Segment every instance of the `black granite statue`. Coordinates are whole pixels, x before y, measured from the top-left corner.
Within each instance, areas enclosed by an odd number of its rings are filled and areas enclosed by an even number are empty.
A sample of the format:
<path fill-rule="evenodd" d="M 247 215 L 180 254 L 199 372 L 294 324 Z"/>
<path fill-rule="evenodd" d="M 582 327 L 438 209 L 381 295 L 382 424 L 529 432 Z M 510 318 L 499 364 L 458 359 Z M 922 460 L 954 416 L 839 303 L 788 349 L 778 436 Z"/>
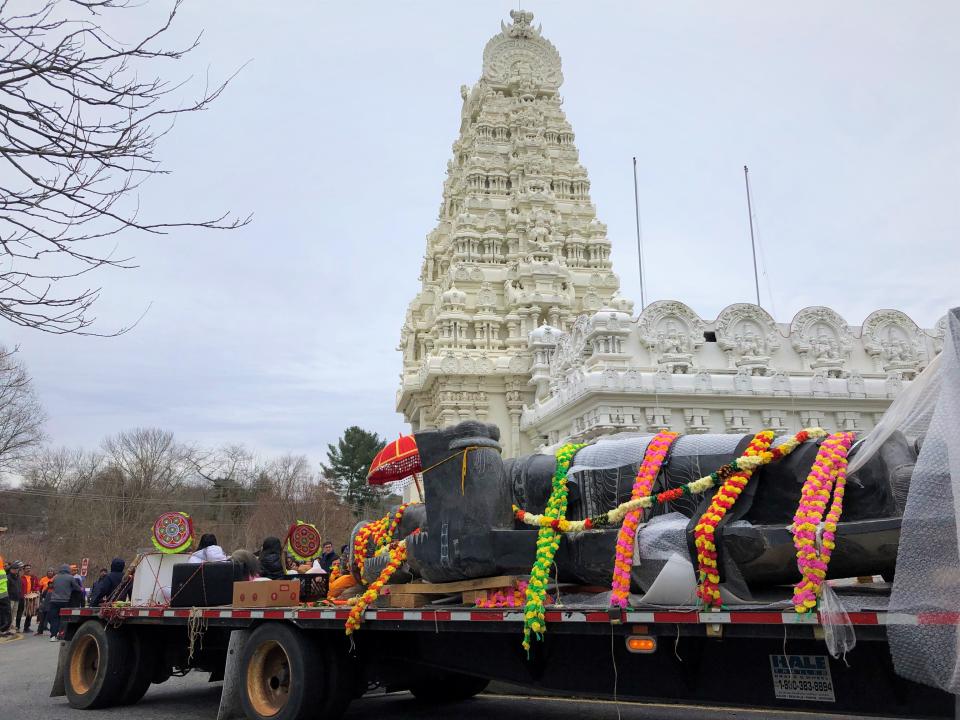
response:
<path fill-rule="evenodd" d="M 408 570 L 396 580 L 419 576 L 430 582 L 444 582 L 500 574 L 528 574 L 534 557 L 537 530 L 517 522 L 511 510 L 513 502 L 534 514 L 544 511 L 555 465 L 552 455 L 532 455 L 504 461 L 500 456 L 499 429 L 493 425 L 470 421 L 446 429 L 422 431 L 415 435 L 424 469 L 425 506 L 408 510 L 399 535 L 407 536 L 417 527 L 421 531 L 408 539 Z M 788 531 L 804 482 L 817 452 L 818 443 L 810 440 L 783 460 L 761 468 L 717 530 L 721 578 L 754 589 L 798 580 L 792 537 Z M 830 567 L 830 578 L 878 574 L 891 577 L 895 564 L 903 502 L 917 451 L 896 433 L 847 483 L 843 514 Z M 555 559 L 559 580 L 594 585 L 610 584 L 617 529 L 604 529 L 564 535 Z M 741 454 L 753 436 L 723 437 L 724 452 L 716 451 L 718 436 L 686 436 L 681 449 L 667 456 L 653 490 L 659 492 L 707 474 Z M 601 513 L 630 498 L 637 463 L 611 469 L 574 473 L 569 481 L 568 518 L 577 519 Z M 654 509 L 654 515 L 671 511 L 686 517 L 687 552 L 695 558 L 692 529 L 712 498 L 709 494 Z M 644 589 L 663 562 L 643 562 L 646 574 L 634 572 L 634 590 Z M 386 559 L 367 561 L 367 582 L 375 578 Z"/>

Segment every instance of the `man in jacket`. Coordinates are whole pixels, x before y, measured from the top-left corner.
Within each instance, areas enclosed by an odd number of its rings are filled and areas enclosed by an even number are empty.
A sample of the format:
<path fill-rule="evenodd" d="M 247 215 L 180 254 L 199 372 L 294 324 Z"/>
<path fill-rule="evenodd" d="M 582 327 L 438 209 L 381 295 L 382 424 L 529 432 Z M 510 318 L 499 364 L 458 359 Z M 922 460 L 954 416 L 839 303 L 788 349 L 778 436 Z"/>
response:
<path fill-rule="evenodd" d="M 71 605 L 71 597 L 78 593 L 82 595 L 83 591 L 79 581 L 73 576 L 69 565 L 63 564 L 51 583 L 53 589 L 50 598 L 48 613 L 48 617 L 50 628 L 50 642 L 57 641 L 60 628 L 60 611 Z"/>
<path fill-rule="evenodd" d="M 97 581 L 92 592 L 89 605 L 95 608 L 105 601 L 111 601 L 115 599 L 122 599 L 112 597 L 113 593 L 123 584 L 125 561 L 121 558 L 114 558 L 111 563 L 111 571 Z"/>
<path fill-rule="evenodd" d="M 323 544 L 322 553 L 319 559 L 321 567 L 328 573 L 330 572 L 333 564 L 338 558 L 338 556 L 334 549 L 333 542 L 328 541 Z"/>
<path fill-rule="evenodd" d="M 0 557 L 0 637 L 7 637 L 14 634 L 10 629 L 12 619 L 11 606 L 8 592 L 9 586 L 9 580 L 2 557 Z"/>
<path fill-rule="evenodd" d="M 12 630 L 17 633 L 19 621 L 24 611 L 24 603 L 21 572 L 23 565 L 20 561 L 13 561 L 8 568 L 8 593 L 11 610 Z"/>

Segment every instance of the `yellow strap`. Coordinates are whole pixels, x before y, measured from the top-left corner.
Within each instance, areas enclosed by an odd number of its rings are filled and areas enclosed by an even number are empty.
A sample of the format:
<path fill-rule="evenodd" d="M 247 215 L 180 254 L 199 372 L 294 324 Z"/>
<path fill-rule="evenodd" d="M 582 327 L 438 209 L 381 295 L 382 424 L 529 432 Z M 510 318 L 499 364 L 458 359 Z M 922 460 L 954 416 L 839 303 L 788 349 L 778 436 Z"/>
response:
<path fill-rule="evenodd" d="M 457 452 L 420 471 L 420 474 L 424 476 L 428 472 L 453 459 L 463 453 L 461 472 L 461 494 L 465 495 L 465 480 L 467 472 L 467 456 L 469 451 L 485 449 L 485 446 L 468 446 Z"/>

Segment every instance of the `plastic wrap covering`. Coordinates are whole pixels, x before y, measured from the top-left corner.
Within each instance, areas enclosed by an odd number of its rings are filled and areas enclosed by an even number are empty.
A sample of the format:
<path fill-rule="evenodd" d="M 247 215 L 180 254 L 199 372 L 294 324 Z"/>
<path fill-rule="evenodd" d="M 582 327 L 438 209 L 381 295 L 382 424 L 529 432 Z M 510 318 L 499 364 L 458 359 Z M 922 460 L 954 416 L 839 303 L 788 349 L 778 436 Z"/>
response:
<path fill-rule="evenodd" d="M 571 483 L 576 489 L 576 498 L 571 497 L 568 513 L 570 519 L 581 519 L 608 511 L 630 498 L 637 468 L 643 458 L 652 435 L 638 436 L 623 436 L 603 439 L 578 451 L 569 474 Z M 712 434 L 679 436 L 671 448 L 655 489 L 667 489 L 706 475 L 737 455 L 749 438 L 741 435 Z M 658 515 L 678 510 L 692 516 L 699 499 L 683 498 L 675 503 L 656 507 L 653 512 Z"/>
<path fill-rule="evenodd" d="M 912 613 L 957 612 L 960 607 L 960 559 L 958 531 L 960 527 L 960 377 L 960 307 L 948 313 L 947 330 L 939 368 L 940 392 L 936 396 L 931 421 L 916 464 L 902 520 L 902 530 L 890 607 L 891 612 Z M 888 632 L 895 669 L 902 676 L 955 694 L 960 693 L 960 676 L 958 624 L 954 621 L 943 625 L 889 626 Z M 905 417 L 923 416 L 922 408 L 917 407 L 911 412 L 901 408 Z M 916 402 L 930 401 L 930 395 L 922 390 L 916 394 Z"/>
<path fill-rule="evenodd" d="M 878 451 L 887 439 L 896 432 L 900 432 L 911 442 L 920 441 L 927 431 L 940 393 L 942 373 L 941 368 L 942 354 L 935 357 L 925 370 L 904 389 L 885 412 L 880 421 L 863 441 L 854 446 L 856 453 L 848 466 L 848 473 L 852 476 Z"/>
<path fill-rule="evenodd" d="M 643 458 L 652 435 L 626 436 L 604 438 L 600 438 L 597 442 L 578 451 L 568 472 L 569 477 L 586 470 L 596 470 L 613 469 L 631 465 L 637 465 Z"/>

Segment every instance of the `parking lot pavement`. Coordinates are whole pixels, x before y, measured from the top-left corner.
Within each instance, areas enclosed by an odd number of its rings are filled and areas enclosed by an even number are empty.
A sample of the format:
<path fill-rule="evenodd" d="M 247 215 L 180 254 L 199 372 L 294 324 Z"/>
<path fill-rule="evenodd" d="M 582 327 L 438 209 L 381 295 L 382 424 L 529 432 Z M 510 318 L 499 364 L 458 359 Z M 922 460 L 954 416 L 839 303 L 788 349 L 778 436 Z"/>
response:
<path fill-rule="evenodd" d="M 132 718 L 136 720 L 216 720 L 221 684 L 208 682 L 205 673 L 193 673 L 153 686 L 135 707 L 88 711 L 71 710 L 64 698 L 50 698 L 49 694 L 57 662 L 58 644 L 31 635 L 18 640 L 0 642 L 0 720 L 92 720 Z M 681 720 L 763 720 L 824 717 L 820 714 L 772 712 L 743 708 L 714 710 L 687 706 L 622 703 L 576 699 L 564 699 L 501 694 L 505 687 L 497 686 L 500 693 L 489 693 L 455 706 L 425 707 L 407 693 L 373 694 L 353 702 L 344 720 L 368 719 L 372 713 L 382 720 L 400 720 L 414 717 L 418 720 L 447 720 L 452 717 L 461 716 L 475 720 L 493 720 L 508 717 L 512 720 L 536 720 L 548 716 L 553 720 Z M 832 716 L 834 720 L 853 720 L 848 716 Z"/>

